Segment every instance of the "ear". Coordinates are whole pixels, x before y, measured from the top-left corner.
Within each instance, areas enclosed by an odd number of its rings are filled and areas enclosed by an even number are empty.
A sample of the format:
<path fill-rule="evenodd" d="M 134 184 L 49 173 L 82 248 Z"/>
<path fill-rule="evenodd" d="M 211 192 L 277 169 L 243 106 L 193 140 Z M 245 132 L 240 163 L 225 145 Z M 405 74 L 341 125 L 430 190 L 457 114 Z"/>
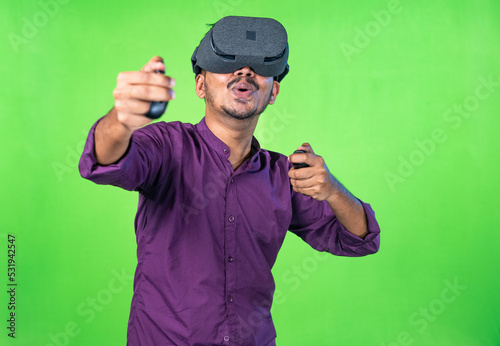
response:
<path fill-rule="evenodd" d="M 278 81 L 274 80 L 273 83 L 273 88 L 271 96 L 269 103 L 271 105 L 273 105 L 278 94 L 280 89 L 280 84 Z"/>
<path fill-rule="evenodd" d="M 204 82 L 205 76 L 202 74 L 200 73 L 196 76 L 195 81 L 196 92 L 199 98 L 204 99 L 205 97 L 205 87 L 204 89 L 205 80 Z"/>

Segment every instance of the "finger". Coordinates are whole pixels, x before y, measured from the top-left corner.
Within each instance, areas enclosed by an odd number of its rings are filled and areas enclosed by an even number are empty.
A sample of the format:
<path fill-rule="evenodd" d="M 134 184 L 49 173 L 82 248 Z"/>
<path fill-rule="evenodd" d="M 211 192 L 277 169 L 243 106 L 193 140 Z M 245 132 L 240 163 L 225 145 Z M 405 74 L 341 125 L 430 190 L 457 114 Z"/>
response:
<path fill-rule="evenodd" d="M 131 86 L 129 90 L 130 92 L 130 97 L 145 101 L 150 101 L 167 102 L 175 98 L 175 93 L 172 89 L 160 87 L 152 86 L 148 86 L 139 85 L 135 86 Z"/>
<path fill-rule="evenodd" d="M 314 154 L 308 153 L 293 153 L 295 154 L 291 154 L 288 158 L 289 161 L 293 163 L 305 163 L 309 165 L 310 166 L 312 166 L 312 162 L 314 159 Z M 306 168 L 300 168 L 301 170 Z"/>
<path fill-rule="evenodd" d="M 296 153 L 289 155 L 288 160 L 293 163 L 298 163 L 305 162 L 305 161 L 307 158 L 307 154 L 305 153 Z"/>
<path fill-rule="evenodd" d="M 131 71 L 127 72 L 122 72 L 118 74 L 117 81 L 117 87 L 124 87 L 127 85 L 132 85 L 136 84 L 140 85 L 144 84 L 161 86 L 169 88 L 175 86 L 175 80 L 168 76 L 162 74 L 154 73 L 148 73 L 141 71 Z"/>
<path fill-rule="evenodd" d="M 164 102 L 169 101 L 175 98 L 175 93 L 172 89 L 168 88 L 155 86 L 145 85 L 131 85 L 127 88 L 118 88 L 114 90 L 114 94 L 115 100 L 124 99 L 135 99 L 145 101 L 153 101 Z"/>
<path fill-rule="evenodd" d="M 306 189 L 296 188 L 298 187 L 293 187 L 293 189 L 295 192 L 300 193 L 306 196 L 310 196 L 310 194 L 309 192 L 308 194 Z"/>
<path fill-rule="evenodd" d="M 314 198 L 317 197 L 320 192 L 320 190 L 318 186 L 313 186 L 311 187 L 293 187 L 293 188 L 295 191 L 305 195 L 310 196 Z"/>
<path fill-rule="evenodd" d="M 300 180 L 294 179 L 289 180 L 291 181 L 292 186 L 298 188 L 302 189 L 307 188 L 311 188 L 317 185 L 317 183 L 312 179 Z"/>
<path fill-rule="evenodd" d="M 307 153 L 299 153 L 293 154 L 288 157 L 288 160 L 293 163 L 305 163 L 311 166 L 311 163 L 310 163 L 314 156 L 314 153 L 309 143 L 303 143 L 299 148 L 298 146 L 297 150 L 302 150 L 306 152 Z"/>
<path fill-rule="evenodd" d="M 288 174 L 291 179 L 295 179 L 300 180 L 309 179 L 314 176 L 315 172 L 315 170 L 311 167 L 305 167 L 303 168 L 298 169 L 292 168 L 290 169 Z"/>
<path fill-rule="evenodd" d="M 165 71 L 165 67 L 163 59 L 159 56 L 154 56 L 141 70 L 141 71 L 146 72 L 153 72 L 156 70 Z"/>
<path fill-rule="evenodd" d="M 126 113 L 136 115 L 144 115 L 149 111 L 151 103 L 147 101 L 143 101 L 135 99 L 130 99 L 126 100 L 115 100 L 115 107 L 119 113 Z"/>
<path fill-rule="evenodd" d="M 310 153 L 314 154 L 314 152 L 310 144 L 306 142 L 307 143 L 303 143 L 297 150 L 304 150 L 308 153 Z"/>

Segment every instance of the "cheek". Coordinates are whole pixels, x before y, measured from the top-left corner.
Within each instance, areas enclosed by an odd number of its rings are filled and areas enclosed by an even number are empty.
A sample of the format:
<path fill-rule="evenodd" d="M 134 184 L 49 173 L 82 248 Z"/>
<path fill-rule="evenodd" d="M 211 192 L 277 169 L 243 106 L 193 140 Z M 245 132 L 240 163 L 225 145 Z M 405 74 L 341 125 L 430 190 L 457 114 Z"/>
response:
<path fill-rule="evenodd" d="M 217 100 L 221 98 L 221 86 L 219 82 L 215 80 L 216 81 L 207 81 L 204 85 L 204 90 L 208 98 L 212 100 Z"/>
<path fill-rule="evenodd" d="M 263 94 L 262 98 L 262 102 L 266 103 L 266 104 L 270 102 L 272 95 L 273 91 L 272 84 L 271 86 L 266 88 L 265 90 L 261 89 L 263 93 L 261 94 Z"/>
<path fill-rule="evenodd" d="M 227 84 L 223 82 L 219 81 L 214 81 L 214 83 L 209 84 L 211 92 L 214 98 L 218 99 L 222 99 L 226 97 L 227 95 L 226 91 L 227 87 L 226 86 Z"/>

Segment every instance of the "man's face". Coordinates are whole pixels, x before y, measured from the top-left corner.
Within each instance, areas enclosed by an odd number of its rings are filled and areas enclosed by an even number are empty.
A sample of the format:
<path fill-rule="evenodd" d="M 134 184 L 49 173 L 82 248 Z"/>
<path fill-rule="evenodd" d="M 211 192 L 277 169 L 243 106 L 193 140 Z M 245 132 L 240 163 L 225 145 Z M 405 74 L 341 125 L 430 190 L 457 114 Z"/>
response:
<path fill-rule="evenodd" d="M 264 111 L 268 104 L 273 104 L 279 91 L 279 83 L 273 80 L 273 77 L 264 77 L 257 74 L 249 67 L 244 67 L 232 73 L 222 74 L 213 73 L 206 71 L 196 77 L 196 90 L 199 97 L 206 99 L 207 112 L 213 112 L 239 120 L 248 119 L 260 114 Z"/>

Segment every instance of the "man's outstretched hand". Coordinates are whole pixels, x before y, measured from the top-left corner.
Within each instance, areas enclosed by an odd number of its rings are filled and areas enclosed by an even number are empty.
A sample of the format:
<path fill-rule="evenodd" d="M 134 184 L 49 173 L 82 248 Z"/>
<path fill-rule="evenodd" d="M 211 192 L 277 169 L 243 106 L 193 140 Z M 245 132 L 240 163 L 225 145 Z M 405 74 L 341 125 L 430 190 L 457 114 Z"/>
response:
<path fill-rule="evenodd" d="M 116 162 L 124 155 L 128 148 L 130 139 L 134 131 L 154 120 L 144 115 L 149 111 L 152 101 L 167 102 L 176 97 L 172 89 L 176 82 L 171 77 L 153 72 L 157 70 L 164 71 L 165 67 L 162 57 L 154 56 L 140 71 L 124 72 L 119 73 L 116 87 L 113 92 L 115 103 L 111 110 L 97 125 L 95 131 L 95 151 L 97 162 L 102 165 L 108 165 Z"/>
<path fill-rule="evenodd" d="M 153 72 L 156 70 L 165 71 L 165 66 L 162 58 L 158 56 L 154 56 L 140 71 L 122 72 L 118 74 L 116 87 L 113 92 L 115 101 L 114 110 L 116 113 L 116 120 L 132 131 L 133 131 L 151 122 L 153 120 L 144 116 L 149 110 L 152 101 L 167 102 L 175 98 L 175 94 L 172 89 L 175 84 L 175 80 L 168 76 Z"/>

